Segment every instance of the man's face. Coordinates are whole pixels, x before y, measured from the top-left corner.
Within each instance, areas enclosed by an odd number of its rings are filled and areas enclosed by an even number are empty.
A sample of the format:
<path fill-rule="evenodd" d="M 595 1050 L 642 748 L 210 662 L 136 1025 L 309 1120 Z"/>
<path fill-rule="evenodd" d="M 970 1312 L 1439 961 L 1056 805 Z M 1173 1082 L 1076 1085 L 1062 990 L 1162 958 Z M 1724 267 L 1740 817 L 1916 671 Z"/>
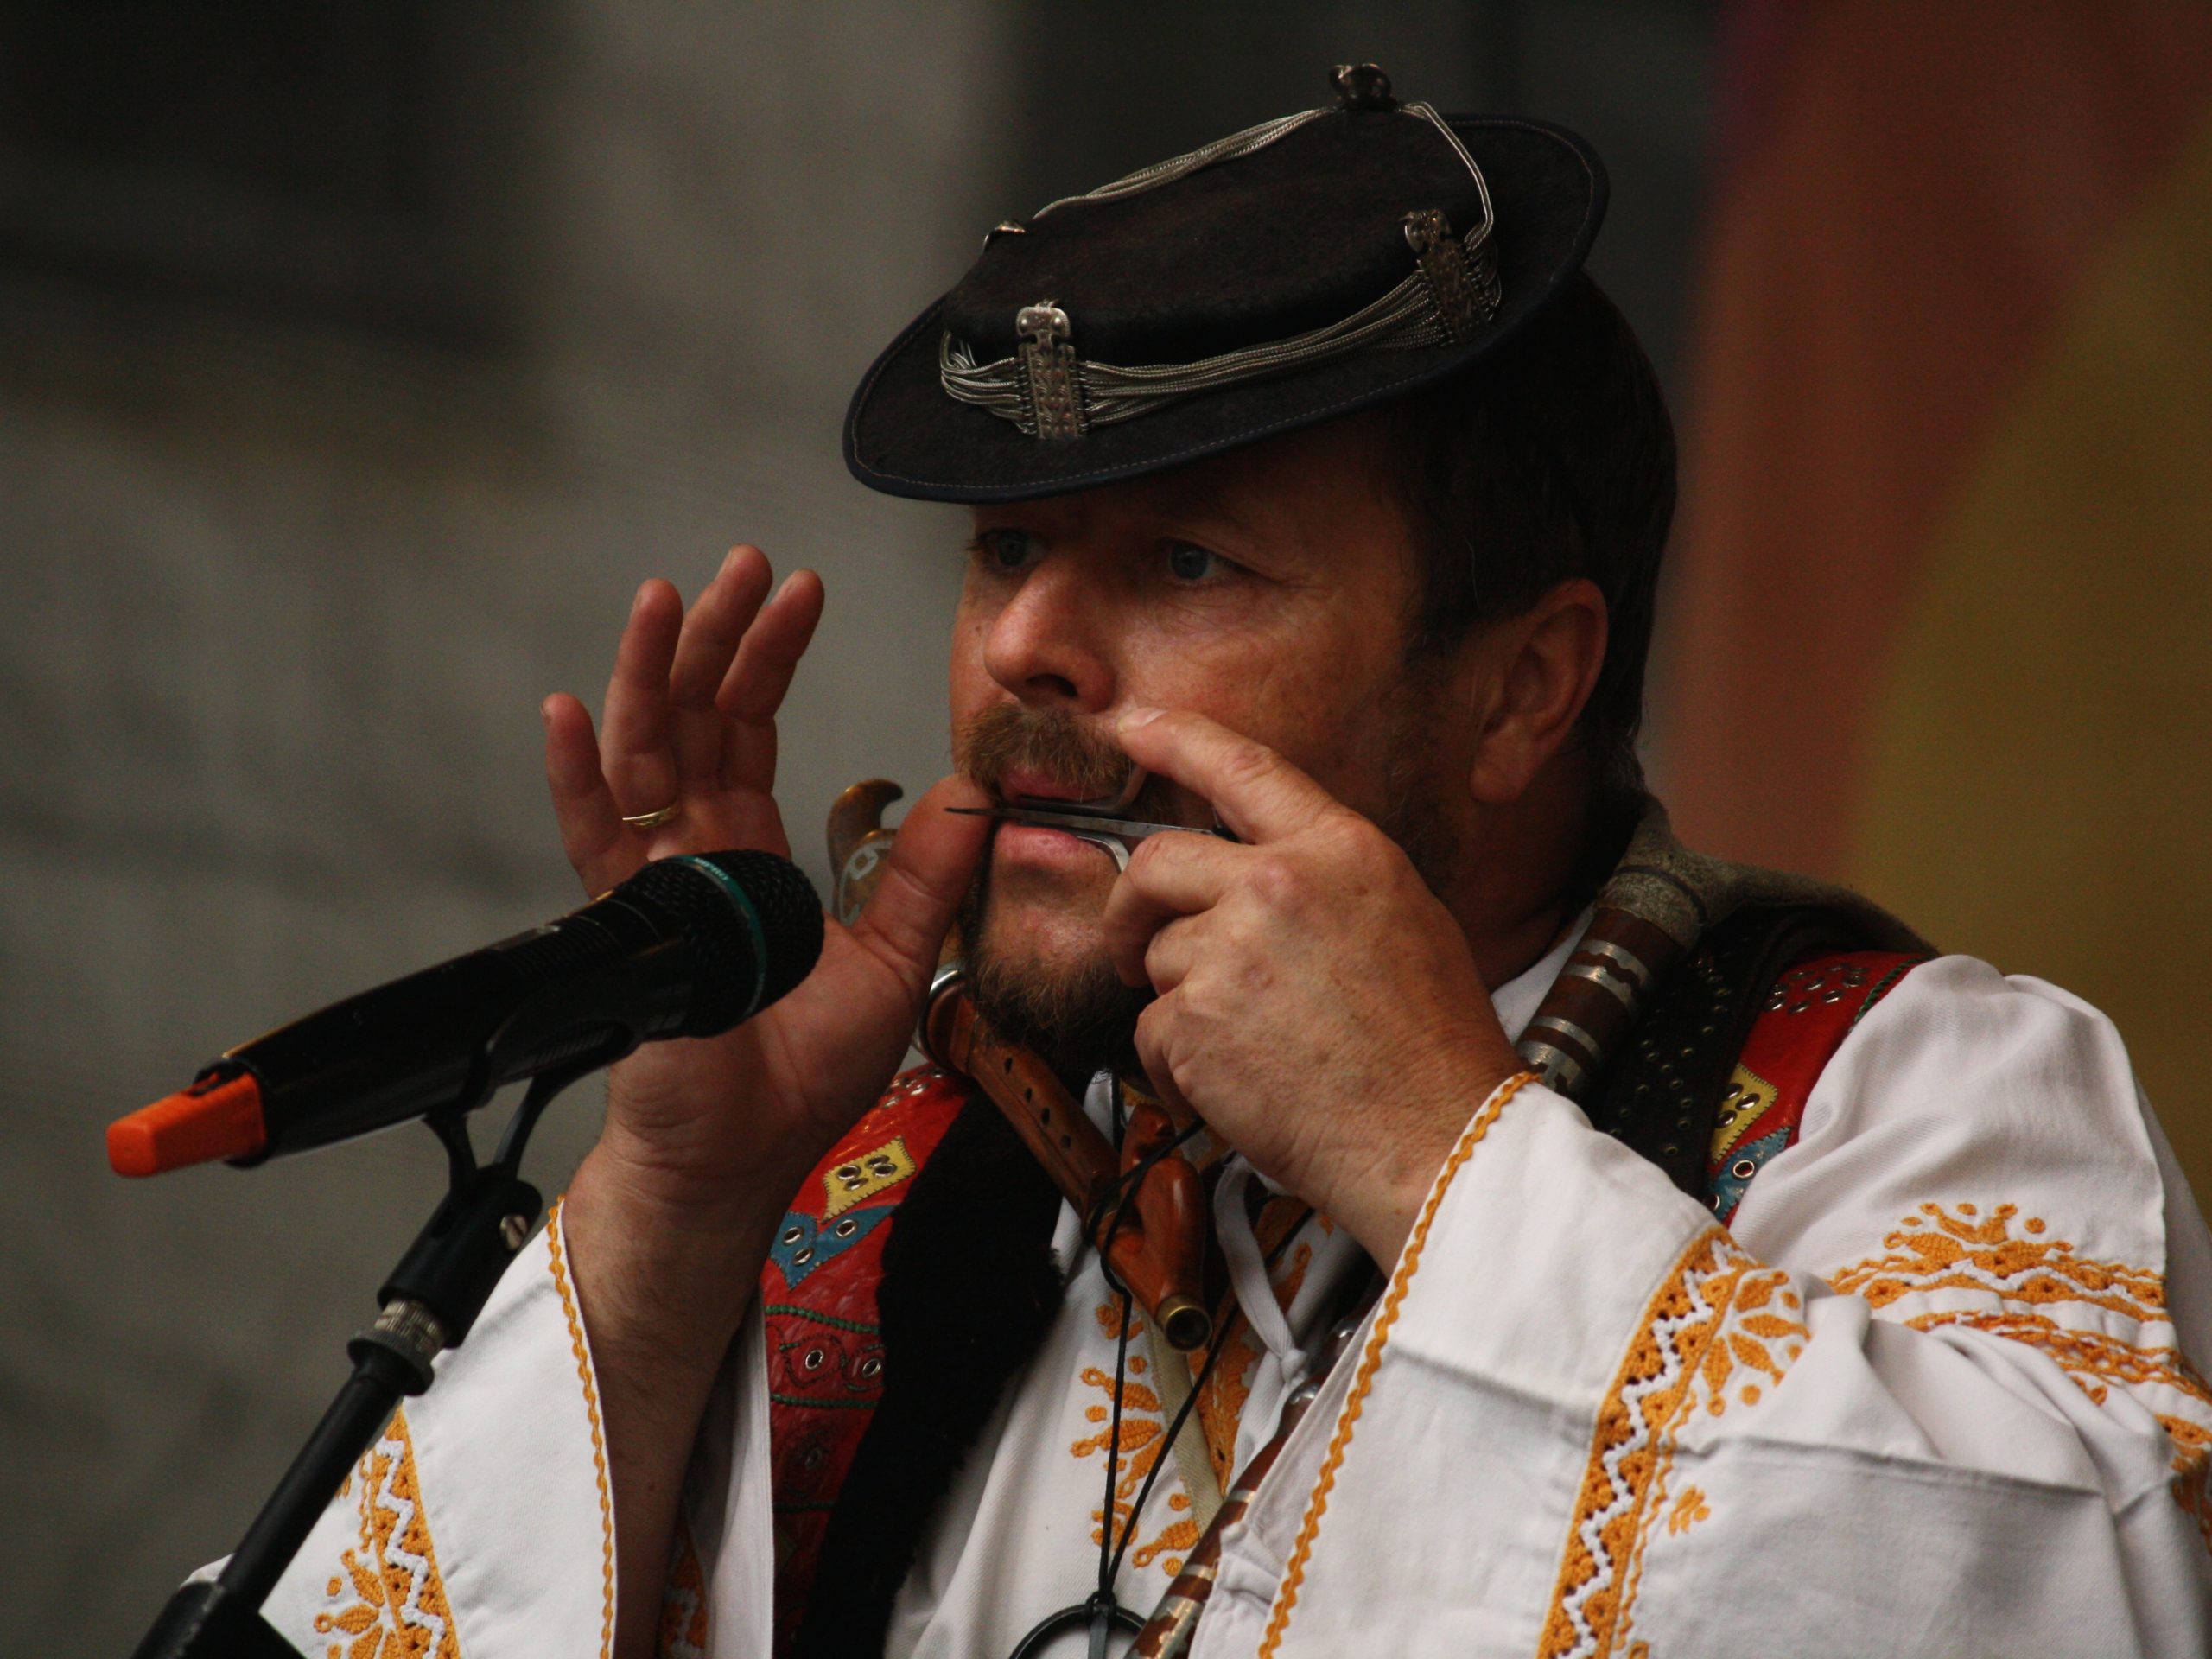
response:
<path fill-rule="evenodd" d="M 1428 760 L 1434 692 L 1408 676 L 1404 641 L 1418 567 L 1402 513 L 1376 481 L 1371 429 L 1357 422 L 1326 425 L 1158 476 L 1033 503 L 980 507 L 952 643 L 950 690 L 956 758 L 963 771 L 998 795 L 1091 798 L 1113 793 L 1128 768 L 1109 735 L 1114 715 L 1137 706 L 1195 710 L 1282 753 L 1344 803 L 1393 830 L 1432 819 L 1446 780 Z M 1118 1058 L 1141 1001 L 1121 988 L 1103 955 L 1098 920 L 1116 869 L 1108 853 L 1056 830 L 1001 824 L 964 920 L 967 957 L 984 1003 L 1006 1027 L 1075 1071 Z M 1180 787 L 1154 779 L 1129 816 L 1205 825 L 1211 809 Z"/>

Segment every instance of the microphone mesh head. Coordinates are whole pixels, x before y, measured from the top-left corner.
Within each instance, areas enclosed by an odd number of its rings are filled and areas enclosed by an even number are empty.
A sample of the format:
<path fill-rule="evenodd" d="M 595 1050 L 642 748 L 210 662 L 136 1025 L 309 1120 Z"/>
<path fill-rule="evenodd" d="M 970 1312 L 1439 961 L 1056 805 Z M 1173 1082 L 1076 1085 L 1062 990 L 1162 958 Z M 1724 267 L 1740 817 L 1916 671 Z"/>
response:
<path fill-rule="evenodd" d="M 790 861 L 763 851 L 732 851 L 665 859 L 646 866 L 624 887 L 662 906 L 677 922 L 693 950 L 696 974 L 684 1035 L 714 1035 L 785 995 L 808 976 L 818 959 L 823 938 L 823 915 L 818 897 L 805 875 Z M 755 918 L 760 950 L 756 953 Z"/>
<path fill-rule="evenodd" d="M 767 947 L 759 1005 L 765 1007 L 793 989 L 811 972 L 819 958 L 824 935 L 824 912 L 819 896 L 804 874 L 791 861 L 766 852 L 743 851 L 706 855 L 706 859 L 734 880 L 753 901 Z"/>

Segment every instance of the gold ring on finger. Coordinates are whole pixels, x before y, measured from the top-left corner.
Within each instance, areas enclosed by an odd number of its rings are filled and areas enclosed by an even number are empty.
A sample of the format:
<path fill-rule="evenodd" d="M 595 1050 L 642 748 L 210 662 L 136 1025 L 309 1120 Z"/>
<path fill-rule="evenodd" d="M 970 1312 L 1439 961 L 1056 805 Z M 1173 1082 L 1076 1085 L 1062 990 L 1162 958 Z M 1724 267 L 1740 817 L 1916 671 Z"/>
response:
<path fill-rule="evenodd" d="M 641 831 L 650 831 L 670 823 L 678 816 L 683 805 L 680 797 L 663 808 L 640 814 L 623 816 L 622 822 L 630 828 Z"/>

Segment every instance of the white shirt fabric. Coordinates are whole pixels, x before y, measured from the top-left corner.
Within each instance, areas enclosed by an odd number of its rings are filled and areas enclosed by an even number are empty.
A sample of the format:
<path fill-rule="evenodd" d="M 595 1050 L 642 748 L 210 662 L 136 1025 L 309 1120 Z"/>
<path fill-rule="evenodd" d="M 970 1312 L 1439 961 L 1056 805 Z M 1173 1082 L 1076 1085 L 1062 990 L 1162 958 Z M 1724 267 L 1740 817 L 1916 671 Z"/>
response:
<path fill-rule="evenodd" d="M 1798 1141 L 1761 1169 L 1728 1229 L 1552 1091 L 1529 1082 L 1479 1103 L 1376 1306 L 1225 1548 L 1196 1659 L 1361 1653 L 1722 1659 L 1738 1655 L 2202 1655 L 2212 1643 L 2212 1395 L 2190 1357 L 2212 1356 L 2212 1243 L 2107 1020 L 2063 990 L 1955 956 L 1918 966 L 1847 1037 L 1809 1096 Z M 358 1471 L 270 1601 L 269 1617 L 308 1654 L 341 1654 L 380 1626 L 434 1656 L 605 1656 L 613 1626 L 613 1529 L 586 1331 L 555 1223 L 512 1268 L 476 1331 Z M 1093 1587 L 1115 1325 L 1104 1285 L 1065 1214 L 1058 1243 L 1075 1270 L 1044 1350 L 1008 1393 L 931 1526 L 894 1609 L 890 1654 L 993 1659 L 1042 1616 Z M 709 1414 L 685 1504 L 698 1570 L 678 1574 L 664 1629 L 672 1653 L 766 1655 L 772 1557 L 766 1363 L 753 1317 Z M 1273 1293 L 1301 1243 L 1313 1247 L 1286 1316 L 1260 1287 L 1255 1250 L 1224 1235 L 1263 1354 L 1254 1360 L 1236 1460 L 1257 1449 L 1303 1369 L 1327 1287 L 1365 1266 L 1346 1238 L 1313 1222 L 1267 1274 Z M 1125 1602 L 1147 1611 L 1194 1535 L 1189 1459 L 1154 1450 L 1163 1465 L 1116 1584 Z M 1508 1033 L 1527 1023 L 1572 939 L 1496 996 Z M 1125 1393 L 1124 1457 L 1158 1446 L 1160 1410 L 1146 1410 Z M 1134 1339 L 1131 1383 L 1145 1386 L 1159 1356 Z M 1221 1202 L 1219 1220 L 1249 1231 L 1242 1202 Z"/>
<path fill-rule="evenodd" d="M 1071 1271 L 1061 1315 L 978 1440 L 988 1451 L 969 1459 L 924 1541 L 915 1566 L 896 1599 L 886 1643 L 887 1659 L 953 1659 L 953 1656 L 1006 1655 L 1043 1616 L 1084 1600 L 1096 1586 L 1120 1312 L 1095 1252 L 1082 1244 L 1079 1217 L 1064 1201 L 1053 1243 L 1055 1258 Z M 1227 1252 L 1243 1265 L 1239 1287 L 1262 1348 L 1245 1362 L 1247 1345 L 1232 1342 L 1223 1360 L 1248 1363 L 1250 1393 L 1240 1418 L 1239 1464 L 1263 1445 L 1287 1392 L 1303 1380 L 1329 1291 L 1367 1262 L 1351 1236 L 1316 1220 L 1291 1236 L 1269 1274 L 1243 1199 L 1251 1169 L 1234 1160 L 1217 1188 L 1216 1218 Z M 1116 1579 L 1116 1598 L 1144 1616 L 1160 1600 L 1200 1535 L 1199 1501 L 1185 1473 L 1205 1451 L 1195 1412 L 1181 1433 L 1187 1452 L 1179 1459 L 1163 1438 L 1188 1382 L 1187 1362 L 1157 1342 L 1141 1312 L 1132 1318 L 1116 1460 L 1116 1504 L 1133 1503 L 1156 1464 L 1158 1471 Z M 1101 1077 L 1084 1103 L 1102 1130 L 1109 1127 L 1111 1084 Z M 1163 1370 L 1185 1366 L 1182 1387 L 1163 1387 Z M 1277 1300 L 1276 1286 L 1296 1287 L 1287 1310 Z M 1065 1651 L 1080 1651 L 1081 1637 L 1069 1636 Z M 1117 1511 L 1116 1536 L 1129 1524 Z"/>

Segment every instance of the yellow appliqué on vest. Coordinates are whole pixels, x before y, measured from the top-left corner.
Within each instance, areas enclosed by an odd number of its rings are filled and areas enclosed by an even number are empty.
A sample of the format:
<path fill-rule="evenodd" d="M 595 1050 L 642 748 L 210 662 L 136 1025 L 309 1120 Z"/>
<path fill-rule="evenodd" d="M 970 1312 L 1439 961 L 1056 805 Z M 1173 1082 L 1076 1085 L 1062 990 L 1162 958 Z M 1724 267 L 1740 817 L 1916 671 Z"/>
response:
<path fill-rule="evenodd" d="M 1117 1544 L 1137 1522 L 1132 1507 L 1136 1492 L 1167 1450 L 1163 1408 L 1156 1391 L 1141 1380 L 1148 1363 L 1134 1347 L 1144 1331 L 1143 1315 L 1130 1311 L 1127 1337 L 1132 1345 L 1122 1391 L 1117 1450 L 1118 1466 L 1112 1518 Z M 1182 1517 L 1167 1524 L 1155 1537 L 1132 1545 L 1128 1559 L 1140 1569 L 1157 1564 L 1170 1580 L 1183 1567 L 1182 1553 L 1196 1546 L 1200 1533 L 1189 1516 L 1190 1498 L 1179 1490 L 1168 1498 L 1169 1508 Z M 1094 1365 L 1080 1371 L 1081 1382 L 1103 1394 L 1106 1402 L 1085 1407 L 1085 1420 L 1100 1426 L 1099 1433 L 1077 1440 L 1069 1449 L 1077 1459 L 1105 1454 L 1113 1433 L 1114 1376 Z M 1118 1305 L 1108 1302 L 1095 1308 L 1095 1316 L 1109 1339 L 1120 1337 Z M 1101 1542 L 1108 1518 L 1103 1510 L 1093 1510 L 1093 1542 Z"/>
<path fill-rule="evenodd" d="M 315 1617 L 315 1630 L 332 1639 L 323 1659 L 458 1659 L 461 1652 L 420 1493 L 410 1433 L 403 1410 L 358 1465 L 359 1545 L 340 1555 L 345 1576 L 329 1579 L 326 1593 L 342 1605 Z"/>
<path fill-rule="evenodd" d="M 1723 1158 L 1747 1128 L 1773 1106 L 1778 1097 L 1776 1087 L 1740 1063 L 1735 1067 L 1715 1125 L 1709 1155 L 1715 1163 Z"/>
<path fill-rule="evenodd" d="M 833 1218 L 844 1211 L 913 1176 L 918 1167 L 900 1137 L 896 1137 L 858 1157 L 837 1165 L 821 1177 L 826 1192 L 823 1219 Z"/>
<path fill-rule="evenodd" d="M 1960 1292 L 1981 1292 L 1980 1306 L 1937 1306 L 1907 1313 L 1901 1322 L 1916 1330 L 1961 1325 L 2034 1346 L 2050 1356 L 2091 1399 L 2101 1405 L 2114 1385 L 2128 1392 L 2159 1419 L 2174 1446 L 2172 1494 L 2212 1548 L 2212 1389 L 2179 1347 L 2162 1274 L 2149 1268 L 2083 1256 L 2071 1242 L 2050 1236 L 2044 1218 L 2028 1216 L 2015 1230 L 2018 1206 L 1999 1203 L 1985 1217 L 1977 1205 L 1924 1203 L 1882 1240 L 1885 1254 L 1862 1261 L 1830 1276 L 1835 1289 L 1859 1295 L 1879 1309 L 1903 1303 L 1909 1310 L 1930 1295 L 1955 1305 Z"/>
<path fill-rule="evenodd" d="M 1759 1403 L 1767 1384 L 1779 1382 L 1810 1333 L 1799 1319 L 1802 1302 L 1783 1270 L 1760 1268 L 1722 1229 L 1713 1228 L 1694 1239 L 1647 1306 L 1624 1362 L 1600 1408 L 1552 1603 L 1537 1648 L 1541 1659 L 1599 1659 L 1627 1650 L 1635 1597 L 1653 1525 L 1667 1507 L 1667 1488 L 1680 1428 L 1700 1406 L 1711 1416 Z M 1710 1512 L 1694 1487 L 1676 1501 L 1667 1530 L 1679 1534 Z"/>

